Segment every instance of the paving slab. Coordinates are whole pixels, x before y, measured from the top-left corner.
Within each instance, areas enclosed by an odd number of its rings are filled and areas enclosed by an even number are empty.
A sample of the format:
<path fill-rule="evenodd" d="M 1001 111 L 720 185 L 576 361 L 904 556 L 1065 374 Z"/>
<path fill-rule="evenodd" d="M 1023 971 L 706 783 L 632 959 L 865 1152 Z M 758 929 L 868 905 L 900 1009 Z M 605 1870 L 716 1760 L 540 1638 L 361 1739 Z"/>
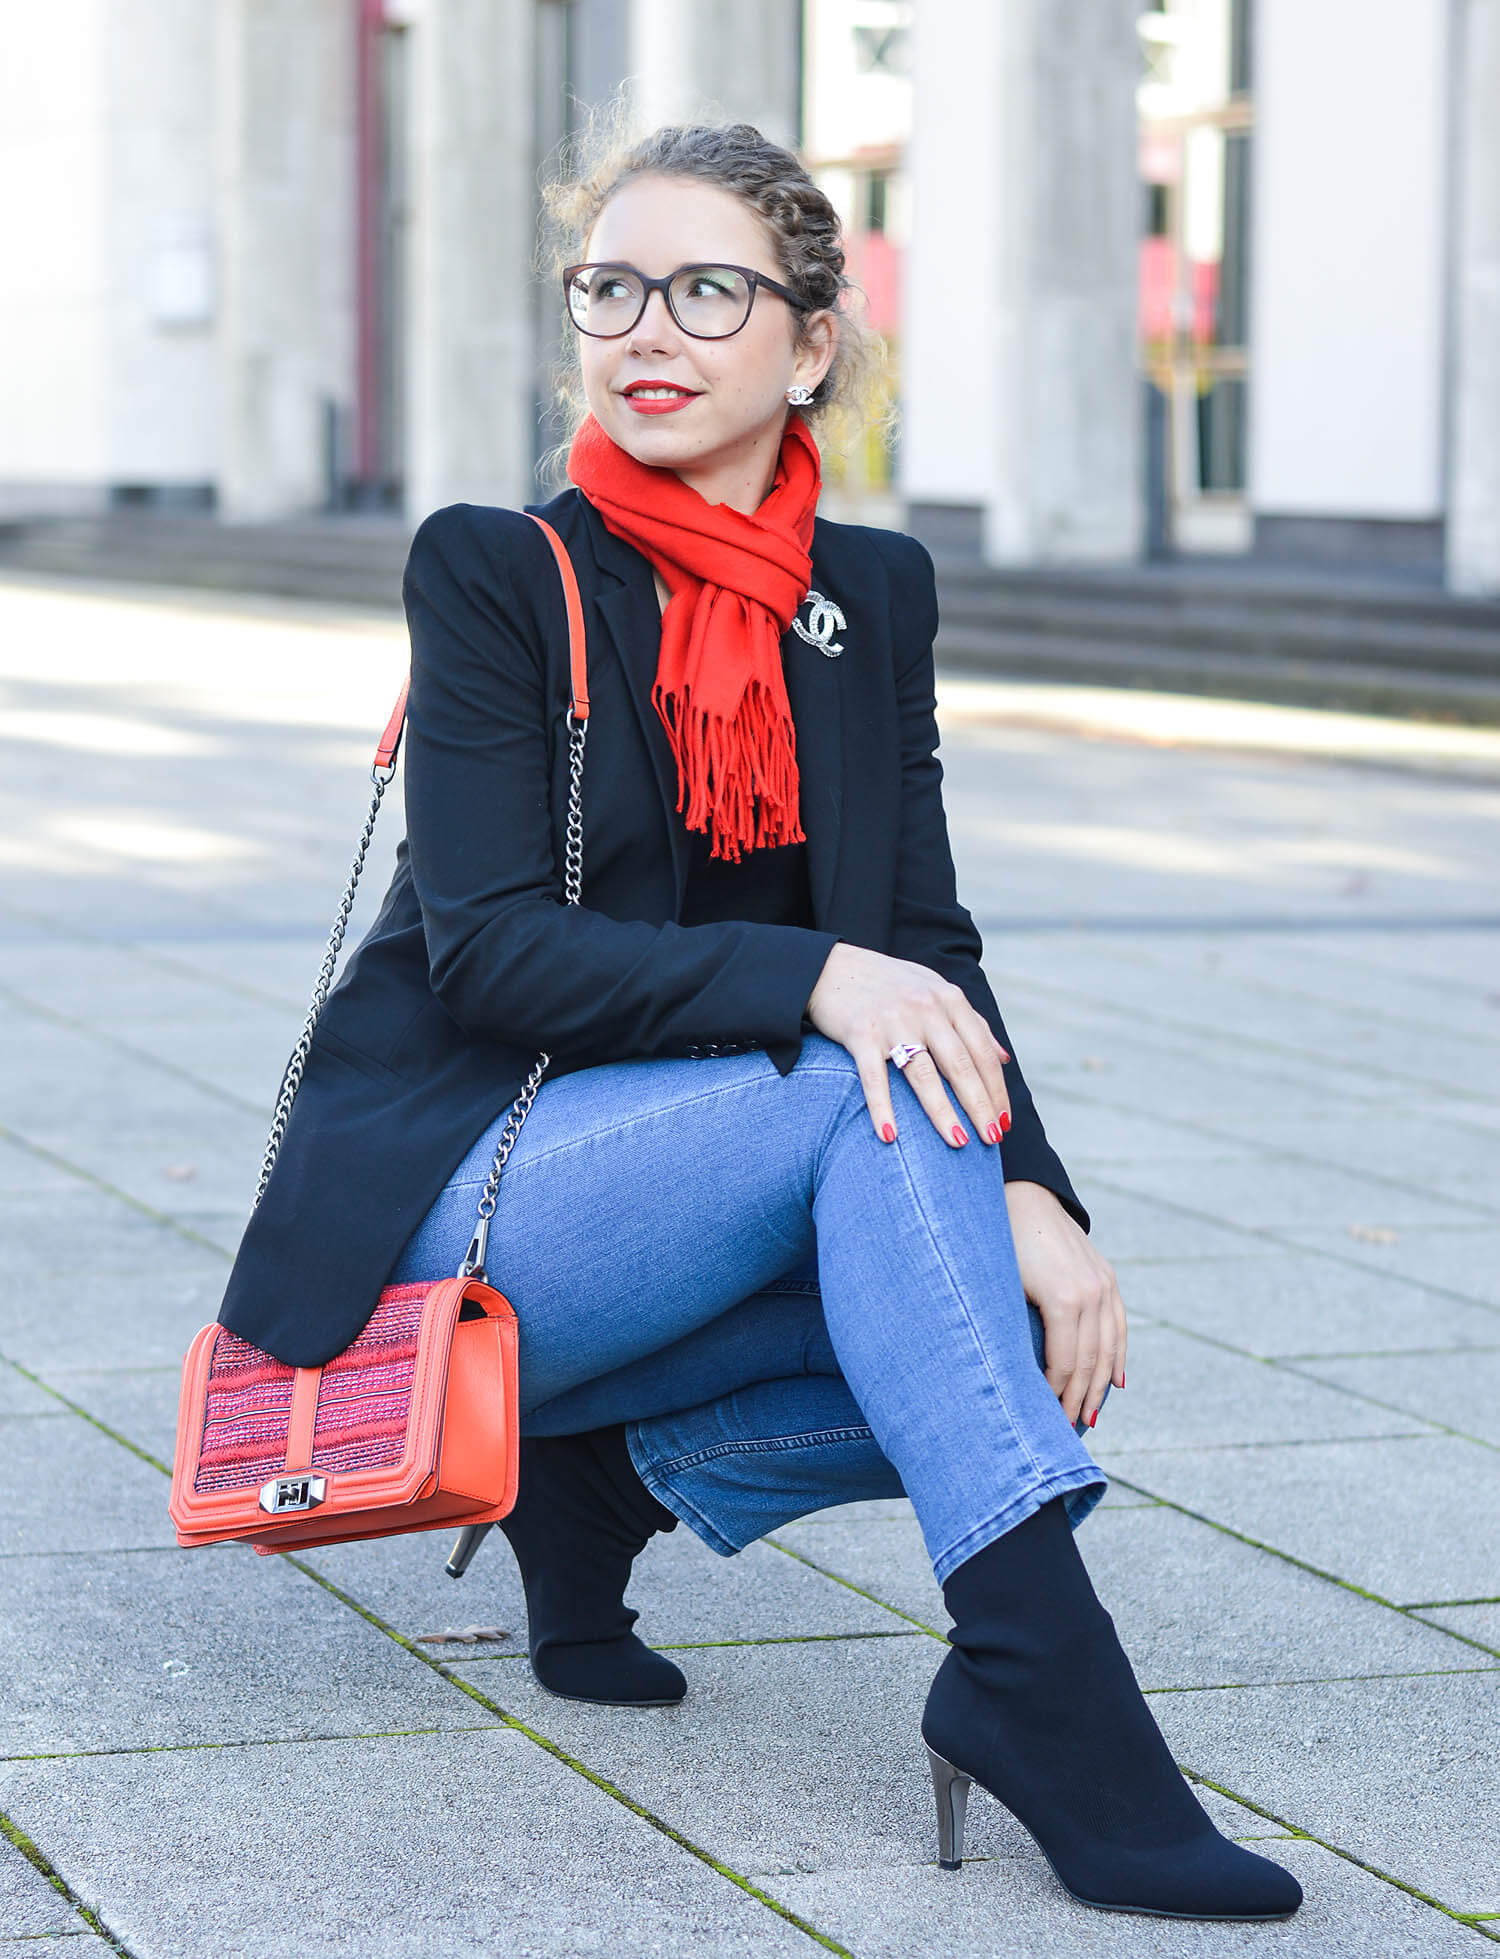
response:
<path fill-rule="evenodd" d="M 1469 1639 L 1480 1641 L 1500 1657 L 1500 1599 L 1479 1604 L 1425 1607 L 1414 1616 L 1458 1633 Z"/>
<path fill-rule="evenodd" d="M 381 1959 L 471 1959 L 483 1952 L 529 1955 L 631 1954 L 647 1959 L 773 1959 L 813 1950 L 805 1934 L 518 1732 L 492 1729 L 468 1734 L 399 1737 L 359 1743 L 320 1742 L 13 1764 L 0 1766 L 0 1802 L 137 1959 L 201 1959 L 205 1951 L 259 1959 L 329 1959 L 378 1954 Z M 266 1854 L 291 1837 L 289 1854 Z"/>
<path fill-rule="evenodd" d="M 1387 1407 L 1398 1409 L 1500 1447 L 1500 1344 L 1487 1349 L 1444 1353 L 1409 1353 L 1396 1357 L 1306 1361 L 1299 1364 L 1300 1372 L 1365 1395 Z"/>
<path fill-rule="evenodd" d="M 1500 1550 L 1493 1521 L 1500 1512 L 1500 1457 L 1491 1449 L 1462 1439 L 1440 1436 L 1244 1448 L 1141 1452 L 1113 1457 L 1101 1446 L 1096 1450 L 1112 1475 L 1395 1603 L 1500 1595 Z"/>
<path fill-rule="evenodd" d="M 126 1239 L 143 1247 L 142 1263 L 132 1266 L 115 1264 L 125 1248 L 117 1243 L 111 1260 L 101 1262 L 87 1278 L 66 1269 L 33 1277 L 0 1303 L 0 1349 L 11 1360 L 65 1391 L 73 1375 L 96 1375 L 115 1368 L 146 1371 L 179 1368 L 194 1335 L 217 1316 L 229 1265 L 216 1256 L 206 1265 L 204 1253 L 161 1227 L 148 1225 Z"/>
<path fill-rule="evenodd" d="M 1207 1259 L 1121 1266 L 1121 1290 L 1133 1328 L 1139 1312 L 1207 1336 L 1258 1357 L 1377 1352 L 1403 1353 L 1421 1348 L 1492 1347 L 1500 1333 L 1500 1310 L 1456 1299 L 1418 1283 L 1389 1276 L 1376 1277 L 1358 1265 L 1310 1251 L 1277 1251 L 1258 1258 L 1238 1260 Z"/>
<path fill-rule="evenodd" d="M 0 1418 L 45 1416 L 64 1412 L 57 1400 L 6 1361 L 0 1361 Z"/>
<path fill-rule="evenodd" d="M 102 1749 L 170 1747 L 484 1724 L 491 1716 L 280 1558 L 261 1559 L 244 1546 L 188 1551 L 10 1558 L 4 1563 L 0 1620 L 6 1654 L 7 1692 L 0 1710 L 0 1754 L 13 1756 Z"/>
<path fill-rule="evenodd" d="M 918 1728 L 925 1695 L 944 1651 L 934 1640 L 920 1637 L 707 1648 L 692 1655 L 690 1693 L 672 1709 L 618 1711 L 561 1700 L 537 1686 L 527 1673 L 513 1688 L 507 1711 L 566 1749 L 739 1870 L 751 1875 L 828 1866 L 867 1869 L 935 1857 L 935 1821 L 930 1775 Z M 997 1825 L 1020 1832 L 1008 1813 L 994 1805 L 975 1833 L 975 1851 L 988 1851 Z"/>
<path fill-rule="evenodd" d="M 1446 1291 L 1452 1295 L 1495 1307 L 1500 1305 L 1500 1229 L 1482 1225 L 1413 1228 L 1398 1231 L 1394 1244 L 1354 1239 L 1349 1232 L 1298 1230 L 1284 1234 L 1298 1244 L 1339 1255 L 1375 1274 L 1401 1276 Z M 1378 1226 L 1378 1218 L 1367 1221 Z"/>
<path fill-rule="evenodd" d="M 52 1935 L 52 1941 L 68 1938 L 69 1942 L 65 1947 L 57 1948 L 69 1959 L 89 1959 L 115 1953 L 116 1948 L 84 1929 L 79 1934 L 67 1933 Z M 33 1939 L 23 1937 L 15 1941 L 0 1938 L 0 1955 L 5 1955 L 5 1959 L 43 1959 L 50 1947 L 46 1944 L 39 1946 Z"/>
<path fill-rule="evenodd" d="M 1255 1234 L 1208 1219 L 1190 1216 L 1150 1199 L 1111 1188 L 1101 1177 L 1085 1178 L 1080 1194 L 1091 1217 L 1091 1238 L 1109 1260 L 1150 1256 L 1199 1257 L 1217 1255 L 1231 1257 L 1258 1249 Z"/>
<path fill-rule="evenodd" d="M 1059 1954 L 1096 1955 L 1102 1959 L 1240 1959 L 1251 1952 L 1281 1959 L 1483 1959 L 1489 1944 L 1481 1936 L 1314 1843 L 1275 1841 L 1252 1846 L 1293 1872 L 1304 1888 L 1304 1902 L 1292 1919 L 1264 1924 L 1190 1923 L 1090 1910 L 1066 1897 L 1038 1852 L 1029 1848 L 945 1873 L 934 1866 L 851 1872 L 828 1869 L 804 1876 L 763 1879 L 775 1896 L 816 1922 L 862 1959 L 909 1959 L 918 1952 L 941 1952 L 948 1959 L 1056 1959 Z"/>
<path fill-rule="evenodd" d="M 1150 1326 L 1131 1329 L 1125 1389 L 1111 1395 L 1091 1436 L 1095 1454 L 1124 1457 L 1135 1451 L 1431 1432 L 1429 1422 L 1383 1409 L 1260 1360 L 1225 1351 L 1223 1347 L 1174 1328 Z"/>
<path fill-rule="evenodd" d="M 677 1531 L 654 1537 L 635 1564 L 626 1599 L 641 1613 L 635 1631 L 652 1646 L 671 1647 L 729 1640 L 800 1639 L 819 1635 L 904 1632 L 905 1623 L 882 1605 L 869 1601 L 764 1543 L 754 1543 L 732 1558 L 720 1558 L 680 1524 Z M 519 1576 L 510 1547 L 498 1530 L 489 1534 L 464 1578 L 454 1582 L 442 1569 L 456 1533 L 430 1532 L 300 1553 L 311 1566 L 407 1637 L 476 1625 L 506 1627 L 509 1638 L 482 1648 L 442 1648 L 445 1661 L 468 1663 L 526 1650 L 526 1613 Z"/>
<path fill-rule="evenodd" d="M 10 1940 L 34 1940 L 86 1932 L 88 1928 L 62 1894 L 28 1858 L 8 1841 L 0 1838 L 0 1951 Z"/>
<path fill-rule="evenodd" d="M 0 1193 L 25 1196 L 35 1192 L 71 1196 L 76 1200 L 81 1190 L 79 1180 L 64 1167 L 7 1138 L 0 1138 Z M 0 1119 L 13 1118 L 16 1112 L 9 1101 L 0 1113 Z"/>
<path fill-rule="evenodd" d="M 141 1368 L 121 1367 L 112 1369 L 47 1369 L 42 1378 L 90 1415 L 170 1467 L 174 1459 L 181 1366 Z"/>
<path fill-rule="evenodd" d="M 6 1423 L 5 1502 L 0 1512 L 0 1559 L 23 1553 L 56 1554 L 175 1545 L 176 1539 L 167 1511 L 168 1483 L 160 1471 L 141 1460 L 80 1416 L 14 1418 Z"/>
<path fill-rule="evenodd" d="M 951 1624 L 915 1515 L 885 1520 L 847 1519 L 834 1509 L 772 1534 L 769 1541 L 870 1595 L 937 1635 L 945 1635 Z"/>
<path fill-rule="evenodd" d="M 1220 1155 L 1187 1163 L 1138 1162 L 1112 1165 L 1107 1173 L 1112 1184 L 1219 1219 L 1277 1230 L 1324 1229 L 1334 1223 L 1353 1225 L 1377 1220 L 1391 1227 L 1475 1222 L 1475 1210 L 1397 1181 L 1391 1167 L 1382 1181 L 1332 1165 L 1290 1162 L 1266 1149 L 1244 1150 L 1234 1159 Z"/>
<path fill-rule="evenodd" d="M 1462 1913 L 1500 1912 L 1500 1787 L 1495 1776 L 1495 1735 L 1500 1722 L 1499 1667 L 1483 1672 L 1239 1689 L 1153 1697 L 1152 1708 L 1178 1762 Z"/>
<path fill-rule="evenodd" d="M 1295 1151 L 1315 1163 L 1333 1163 L 1351 1171 L 1387 1178 L 1393 1175 L 1435 1195 L 1459 1199 L 1493 1212 L 1500 1208 L 1500 1180 L 1497 1176 L 1494 1134 L 1473 1118 L 1473 1112 L 1448 1107 L 1442 1114 L 1418 1114 L 1403 1103 L 1398 1129 L 1350 1116 L 1340 1109 L 1298 1121 Z M 1488 1008 L 1491 1023 L 1500 1023 L 1500 1015 Z"/>
<path fill-rule="evenodd" d="M 1149 1164 L 1167 1170 L 1170 1166 L 1238 1156 L 1242 1146 L 1240 1139 L 1228 1130 L 1221 1138 L 1203 1134 L 1201 1130 L 1079 1093 L 1076 1085 L 1049 1096 L 1046 1113 L 1047 1134 L 1067 1164 L 1086 1175 L 1116 1165 Z M 1056 1040 L 1060 1060 L 1077 1062 L 1077 1046 L 1070 1035 Z M 1030 1080 L 1030 1054 L 1024 1063 Z"/>
<path fill-rule="evenodd" d="M 1163 1505 L 1095 1511 L 1076 1535 L 1077 1546 L 1143 1686 L 1147 1691 L 1234 1683 L 1490 1665 L 1488 1657 L 1410 1619 Z M 817 1524 L 778 1534 L 795 1550 L 944 1634 L 951 1626 L 914 1522 L 839 1524 L 833 1516 Z"/>

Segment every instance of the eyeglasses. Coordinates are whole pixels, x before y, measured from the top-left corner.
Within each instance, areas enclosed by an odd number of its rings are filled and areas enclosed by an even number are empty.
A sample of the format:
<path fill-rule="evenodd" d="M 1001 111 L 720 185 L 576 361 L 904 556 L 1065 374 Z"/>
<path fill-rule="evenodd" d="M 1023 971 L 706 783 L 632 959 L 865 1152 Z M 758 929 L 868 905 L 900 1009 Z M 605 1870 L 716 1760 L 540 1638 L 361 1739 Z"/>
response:
<path fill-rule="evenodd" d="M 623 261 L 569 265 L 562 274 L 569 315 L 577 330 L 595 337 L 618 337 L 631 331 L 642 317 L 651 291 L 661 290 L 672 317 L 686 335 L 717 340 L 737 333 L 748 321 L 758 287 L 767 288 L 801 311 L 811 310 L 806 302 L 784 285 L 751 268 L 721 263 L 684 265 L 665 277 L 651 278 Z"/>

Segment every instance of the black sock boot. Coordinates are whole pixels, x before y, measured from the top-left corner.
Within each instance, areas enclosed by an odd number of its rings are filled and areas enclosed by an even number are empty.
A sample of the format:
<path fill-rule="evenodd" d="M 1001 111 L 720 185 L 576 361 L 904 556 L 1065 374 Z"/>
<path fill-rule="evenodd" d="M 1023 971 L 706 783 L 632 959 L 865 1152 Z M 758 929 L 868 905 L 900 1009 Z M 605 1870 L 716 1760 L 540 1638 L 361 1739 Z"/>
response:
<path fill-rule="evenodd" d="M 962 1857 L 963 1808 L 970 1780 L 977 1781 L 1009 1808 L 1037 1841 L 1062 1885 L 1079 1901 L 1104 1908 L 1198 1918 L 1261 1919 L 1289 1916 L 1302 1901 L 1301 1886 L 1283 1867 L 1223 1837 L 1191 1792 L 1157 1726 L 1075 1546 L 1061 1499 L 1054 1499 L 953 1571 L 944 1587 L 952 1647 L 932 1683 L 922 1721 L 938 1796 L 941 1863 L 956 1869 Z"/>
<path fill-rule="evenodd" d="M 634 1559 L 655 1532 L 675 1529 L 678 1520 L 642 1484 L 626 1449 L 624 1424 L 585 1433 L 521 1439 L 518 1503 L 500 1524 L 519 1565 L 526 1597 L 530 1659 L 536 1679 L 551 1691 L 567 1698 L 616 1704 L 661 1705 L 681 1700 L 687 1683 L 680 1669 L 645 1645 L 631 1630 L 639 1614 L 622 1602 Z"/>

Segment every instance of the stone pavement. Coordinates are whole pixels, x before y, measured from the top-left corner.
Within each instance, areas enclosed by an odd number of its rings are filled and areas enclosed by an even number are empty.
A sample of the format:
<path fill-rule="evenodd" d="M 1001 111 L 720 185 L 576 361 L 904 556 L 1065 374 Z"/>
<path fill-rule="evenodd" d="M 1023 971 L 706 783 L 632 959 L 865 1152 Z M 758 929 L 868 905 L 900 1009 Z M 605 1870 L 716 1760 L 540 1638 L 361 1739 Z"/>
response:
<path fill-rule="evenodd" d="M 692 1691 L 678 1710 L 592 1710 L 546 1697 L 530 1681 L 510 1554 L 492 1540 L 460 1588 L 441 1574 L 446 1539 L 418 1536 L 286 1559 L 176 1550 L 165 1506 L 180 1353 L 215 1308 L 258 1167 L 269 1102 L 297 1025 L 365 801 L 365 759 L 406 656 L 396 623 L 284 604 L 10 581 L 0 584 L 0 1209 L 5 1223 L 0 1308 L 0 1959 L 46 1949 L 174 1955 L 755 1955 L 1149 1955 L 1478 1955 L 1500 1936 L 1500 1176 L 1500 750 L 1359 766 L 1247 723 L 1245 744 L 1153 746 L 1150 729 L 1007 720 L 1004 688 L 956 696 L 942 748 L 962 892 L 985 932 L 987 972 L 1133 1314 L 1128 1378 L 1090 1440 L 1114 1484 L 1078 1540 L 1178 1758 L 1223 1826 L 1297 1870 L 1307 1903 L 1282 1926 L 1208 1926 L 1098 1914 L 1071 1903 L 1009 1813 L 976 1796 L 964 1871 L 941 1873 L 917 1719 L 946 1621 L 906 1505 L 827 1511 L 726 1562 L 680 1531 L 646 1553 L 632 1592 L 648 1636 L 682 1654 Z M 418 1641 L 475 1623 L 511 1629 L 489 1648 Z M 393 811 L 354 931 L 371 917 L 400 822 Z"/>

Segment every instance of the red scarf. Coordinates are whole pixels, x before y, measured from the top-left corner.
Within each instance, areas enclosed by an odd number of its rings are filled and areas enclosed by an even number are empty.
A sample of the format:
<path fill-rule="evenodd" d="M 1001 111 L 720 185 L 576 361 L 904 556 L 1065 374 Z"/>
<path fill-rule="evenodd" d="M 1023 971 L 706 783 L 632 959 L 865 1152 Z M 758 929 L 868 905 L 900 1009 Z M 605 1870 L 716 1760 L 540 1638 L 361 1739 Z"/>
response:
<path fill-rule="evenodd" d="M 787 421 L 771 491 L 751 515 L 706 500 L 671 470 L 640 463 L 613 441 L 589 415 L 569 449 L 568 475 L 600 513 L 608 529 L 638 549 L 658 569 L 671 595 L 662 617 L 660 655 L 651 697 L 672 744 L 678 767 L 678 807 L 690 830 L 713 833 L 712 857 L 738 861 L 745 849 L 804 841 L 798 813 L 799 781 L 792 721 L 779 643 L 809 590 L 814 515 L 822 480 L 819 453 L 803 418 L 793 412 Z"/>

